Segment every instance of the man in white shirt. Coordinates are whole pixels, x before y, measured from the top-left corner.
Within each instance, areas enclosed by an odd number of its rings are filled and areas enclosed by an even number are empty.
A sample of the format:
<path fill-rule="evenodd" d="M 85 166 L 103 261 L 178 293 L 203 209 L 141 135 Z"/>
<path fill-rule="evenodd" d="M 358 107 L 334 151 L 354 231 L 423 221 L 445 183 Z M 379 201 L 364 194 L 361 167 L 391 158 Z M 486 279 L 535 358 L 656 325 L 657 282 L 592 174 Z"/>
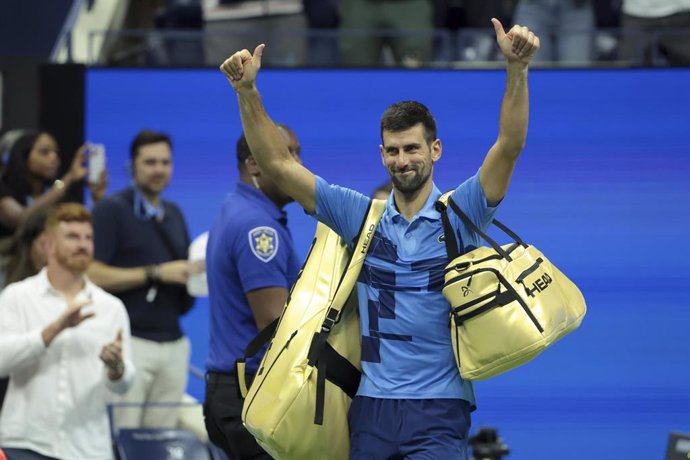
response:
<path fill-rule="evenodd" d="M 130 327 L 125 307 L 120 300 L 93 284 L 84 274 L 93 257 L 93 229 L 89 212 L 81 204 L 69 203 L 58 206 L 48 217 L 45 228 L 49 238 L 47 267 L 36 275 L 6 287 L 0 296 L 0 376 L 12 376 L 0 418 L 0 446 L 9 460 L 68 459 L 95 460 L 111 460 L 113 456 L 106 405 L 111 393 L 123 394 L 130 386 L 135 372 L 130 357 Z"/>

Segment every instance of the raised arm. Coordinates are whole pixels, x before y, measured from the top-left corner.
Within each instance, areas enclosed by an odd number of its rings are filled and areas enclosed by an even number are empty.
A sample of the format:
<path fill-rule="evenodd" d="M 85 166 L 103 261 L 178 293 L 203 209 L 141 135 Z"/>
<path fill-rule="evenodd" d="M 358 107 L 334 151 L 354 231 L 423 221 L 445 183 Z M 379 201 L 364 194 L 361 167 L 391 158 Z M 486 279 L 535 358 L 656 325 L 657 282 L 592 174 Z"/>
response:
<path fill-rule="evenodd" d="M 72 161 L 70 168 L 60 181 L 56 181 L 53 186 L 31 202 L 28 206 L 24 206 L 11 196 L 5 196 L 0 199 L 0 224 L 14 231 L 33 214 L 39 212 L 63 199 L 70 187 L 82 180 L 88 171 L 84 165 L 85 159 L 85 154 L 88 148 L 88 144 L 83 144 L 76 152 Z"/>
<path fill-rule="evenodd" d="M 493 18 L 492 22 L 495 29 L 497 41 L 501 50 L 507 61 L 507 79 L 505 92 L 500 113 L 499 132 L 497 139 L 485 158 L 480 173 L 480 181 L 483 190 L 490 204 L 495 204 L 503 198 L 506 192 L 516 163 L 525 143 L 527 132 L 529 113 L 529 99 L 527 79 L 529 62 L 539 47 L 539 38 L 526 27 L 515 25 L 506 34 L 499 20 Z"/>
<path fill-rule="evenodd" d="M 94 313 L 84 313 L 82 309 L 92 301 L 73 301 L 69 303 L 66 310 L 56 319 L 44 327 L 31 330 L 26 330 L 25 318 L 22 314 L 22 298 L 18 295 L 18 291 L 10 287 L 10 291 L 0 296 L 0 330 L 4 331 L 0 337 L 0 377 L 8 376 L 16 369 L 33 363 L 40 359 L 58 335 L 67 329 L 77 327 L 84 321 L 94 316 Z"/>
<path fill-rule="evenodd" d="M 256 85 L 256 77 L 261 65 L 262 54 L 265 44 L 258 45 L 252 55 L 247 49 L 234 53 L 220 67 L 237 93 L 244 133 L 253 156 L 262 172 L 275 182 L 282 191 L 292 197 L 308 212 L 315 212 L 315 176 L 291 155 L 279 131 L 266 112 Z"/>

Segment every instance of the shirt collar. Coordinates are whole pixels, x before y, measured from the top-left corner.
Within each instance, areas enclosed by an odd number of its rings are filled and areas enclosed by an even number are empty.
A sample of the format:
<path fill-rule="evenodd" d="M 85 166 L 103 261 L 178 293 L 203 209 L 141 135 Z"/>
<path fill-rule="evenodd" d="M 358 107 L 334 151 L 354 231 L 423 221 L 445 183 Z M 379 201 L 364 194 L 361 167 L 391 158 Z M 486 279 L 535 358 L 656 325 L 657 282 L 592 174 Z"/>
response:
<path fill-rule="evenodd" d="M 424 205 L 420 210 L 413 218 L 412 220 L 422 217 L 431 220 L 440 220 L 441 216 L 435 207 L 435 203 L 442 194 L 436 185 L 432 182 L 432 190 Z M 404 218 L 395 207 L 394 196 L 392 192 L 387 200 L 386 209 L 386 217 L 389 221 L 398 216 L 402 219 Z"/>
<path fill-rule="evenodd" d="M 238 181 L 236 188 L 236 193 L 247 198 L 258 205 L 270 215 L 271 217 L 285 225 L 287 222 L 287 216 L 286 212 L 280 209 L 259 189 L 244 182 Z"/>
<path fill-rule="evenodd" d="M 162 200 L 160 202 L 159 206 L 156 206 L 148 200 L 138 187 L 132 184 L 133 194 L 133 211 L 135 216 L 140 219 L 145 220 L 156 218 L 160 221 L 162 221 L 164 214 L 164 210 Z"/>
<path fill-rule="evenodd" d="M 36 276 L 40 293 L 45 294 L 49 293 L 51 294 L 62 295 L 59 291 L 54 288 L 50 282 L 47 272 L 47 267 L 43 267 Z M 83 288 L 78 295 L 89 299 L 93 298 L 95 285 L 90 280 L 85 273 L 83 277 L 85 283 Z"/>

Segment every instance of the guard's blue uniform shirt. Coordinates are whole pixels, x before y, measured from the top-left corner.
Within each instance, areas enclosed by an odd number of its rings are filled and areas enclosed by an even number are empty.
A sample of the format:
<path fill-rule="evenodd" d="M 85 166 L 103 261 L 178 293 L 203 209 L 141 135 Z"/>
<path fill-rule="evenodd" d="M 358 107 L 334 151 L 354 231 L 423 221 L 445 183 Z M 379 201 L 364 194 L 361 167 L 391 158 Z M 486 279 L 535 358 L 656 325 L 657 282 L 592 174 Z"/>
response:
<path fill-rule="evenodd" d="M 444 268 L 448 262 L 440 213 L 433 206 L 442 193 L 435 186 L 423 208 L 409 222 L 396 210 L 392 194 L 388 199 L 387 206 L 374 236 L 358 282 L 358 291 L 362 337 L 362 358 L 363 376 L 358 392 L 360 396 L 393 399 L 416 399 L 455 398 L 465 399 L 476 406 L 472 383 L 461 380 L 452 351 L 449 321 L 450 306 L 442 294 Z M 317 176 L 316 189 L 316 217 L 353 244 L 358 236 L 370 199 L 355 191 L 330 184 Z M 453 191 L 452 198 L 479 228 L 487 229 L 497 208 L 488 206 L 477 173 Z M 465 252 L 480 246 L 480 238 L 465 227 L 454 213 L 450 212 L 449 217 L 453 227 L 460 236 Z"/>
<path fill-rule="evenodd" d="M 245 293 L 262 288 L 279 287 L 290 289 L 297 278 L 300 266 L 287 225 L 286 213 L 281 210 L 260 191 L 240 181 L 234 191 L 226 197 L 219 215 L 209 233 L 206 255 L 206 261 L 210 309 L 210 347 L 206 366 L 209 371 L 224 372 L 233 372 L 235 360 L 244 356 L 246 346 L 258 332 L 252 312 Z M 263 353 L 247 362 L 247 371 L 255 373 Z"/>

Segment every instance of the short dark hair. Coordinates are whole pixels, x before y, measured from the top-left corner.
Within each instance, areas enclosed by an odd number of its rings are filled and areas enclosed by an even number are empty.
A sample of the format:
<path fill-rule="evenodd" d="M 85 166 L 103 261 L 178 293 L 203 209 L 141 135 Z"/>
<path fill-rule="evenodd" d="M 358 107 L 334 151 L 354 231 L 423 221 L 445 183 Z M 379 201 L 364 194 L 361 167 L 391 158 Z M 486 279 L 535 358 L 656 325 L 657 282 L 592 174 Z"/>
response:
<path fill-rule="evenodd" d="M 384 112 L 381 119 L 381 127 L 380 134 L 383 143 L 383 135 L 384 131 L 397 132 L 403 131 L 411 128 L 420 123 L 423 125 L 424 129 L 425 140 L 430 144 L 437 138 L 437 129 L 435 119 L 427 107 L 416 101 L 400 101 L 389 106 Z"/>
<path fill-rule="evenodd" d="M 138 156 L 139 150 L 142 146 L 162 142 L 166 142 L 172 151 L 172 143 L 170 137 L 164 133 L 145 129 L 138 132 L 132 141 L 130 147 L 130 159 L 133 163 L 137 156 Z"/>
<path fill-rule="evenodd" d="M 245 163 L 246 160 L 252 155 L 245 136 L 244 132 L 243 132 L 237 142 L 236 147 L 236 153 L 237 157 L 238 167 Z"/>
<path fill-rule="evenodd" d="M 241 167 L 252 154 L 247 142 L 244 132 L 243 131 L 236 144 L 236 153 L 238 165 L 238 168 Z M 281 123 L 275 123 L 276 126 L 286 131 L 290 135 L 296 137 L 294 131 L 286 125 Z"/>

